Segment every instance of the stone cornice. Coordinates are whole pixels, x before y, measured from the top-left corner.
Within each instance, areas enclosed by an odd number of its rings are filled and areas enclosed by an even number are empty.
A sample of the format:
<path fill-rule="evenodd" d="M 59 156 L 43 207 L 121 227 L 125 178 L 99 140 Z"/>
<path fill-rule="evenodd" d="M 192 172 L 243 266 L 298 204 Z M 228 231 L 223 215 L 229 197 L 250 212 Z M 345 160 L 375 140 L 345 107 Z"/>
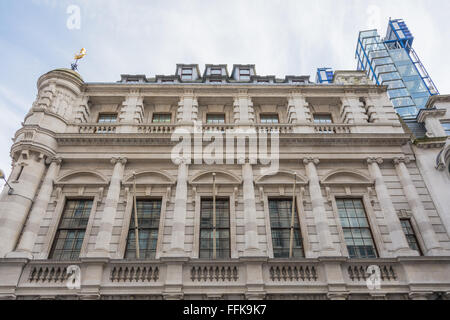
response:
<path fill-rule="evenodd" d="M 447 111 L 446 109 L 421 109 L 418 115 L 417 120 L 419 123 L 423 123 L 427 117 L 444 117 Z"/>

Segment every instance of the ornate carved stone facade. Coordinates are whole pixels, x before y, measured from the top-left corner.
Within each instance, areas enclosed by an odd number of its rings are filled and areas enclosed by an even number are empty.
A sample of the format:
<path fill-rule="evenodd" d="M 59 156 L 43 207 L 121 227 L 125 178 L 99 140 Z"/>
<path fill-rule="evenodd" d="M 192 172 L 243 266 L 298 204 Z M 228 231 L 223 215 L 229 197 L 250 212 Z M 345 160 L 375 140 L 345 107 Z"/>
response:
<path fill-rule="evenodd" d="M 335 299 L 413 299 L 448 298 L 450 290 L 450 238 L 441 216 L 449 213 L 438 209 L 418 167 L 414 150 L 386 94 L 386 88 L 370 84 L 361 72 L 336 72 L 334 85 L 311 84 L 306 77 L 287 77 L 283 80 L 257 76 L 253 66 L 237 65 L 229 78 L 224 65 L 208 66 L 202 79 L 195 65 L 178 65 L 176 75 L 148 79 L 143 76 L 123 76 L 120 83 L 85 83 L 77 73 L 64 69 L 53 70 L 38 80 L 38 97 L 15 136 L 12 149 L 13 169 L 8 181 L 14 190 L 4 189 L 0 201 L 0 297 L 14 299 Z M 172 153 L 179 140 L 174 140 L 180 129 L 191 132 L 201 124 L 199 135 L 223 135 L 234 130 L 248 130 L 278 138 L 270 142 L 268 154 L 277 155 L 278 169 L 268 172 L 269 163 L 253 158 L 254 154 L 236 155 L 219 157 L 222 162 L 209 164 L 193 143 L 193 157 L 182 155 L 175 160 Z M 205 200 L 219 198 L 226 206 L 226 258 L 209 259 L 199 254 L 203 249 Z M 138 200 L 147 201 L 158 208 L 157 220 L 152 227 L 154 246 L 148 257 L 134 258 L 132 249 L 134 189 Z M 77 231 L 76 258 L 57 260 L 55 252 L 66 248 L 57 244 L 71 203 L 77 203 L 72 218 L 84 217 L 82 232 Z M 289 249 L 271 219 L 279 213 L 276 200 L 282 200 L 291 207 L 294 199 L 292 224 L 285 230 L 297 230 L 296 243 L 302 256 L 284 256 Z M 68 269 L 75 265 L 81 269 L 80 288 L 67 288 Z M 374 275 L 366 272 L 371 265 L 378 268 L 379 288 L 371 289 L 366 281 Z M 205 139 L 199 148 L 201 153 L 212 141 Z M 368 250 L 364 259 L 355 249 Z M 411 228 L 405 234 L 405 220 Z M 347 221 L 359 221 L 356 227 Z"/>

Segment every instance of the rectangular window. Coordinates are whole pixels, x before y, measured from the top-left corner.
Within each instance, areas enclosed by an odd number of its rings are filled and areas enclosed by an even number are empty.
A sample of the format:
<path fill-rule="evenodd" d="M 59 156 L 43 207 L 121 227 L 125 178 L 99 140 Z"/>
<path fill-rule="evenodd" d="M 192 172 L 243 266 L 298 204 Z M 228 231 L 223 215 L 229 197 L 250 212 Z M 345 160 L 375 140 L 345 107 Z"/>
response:
<path fill-rule="evenodd" d="M 211 68 L 211 75 L 222 75 L 222 69 L 220 68 Z"/>
<path fill-rule="evenodd" d="M 225 122 L 225 114 L 207 114 L 206 119 L 206 123 L 209 124 L 224 124 Z"/>
<path fill-rule="evenodd" d="M 240 69 L 239 72 L 240 72 L 239 75 L 240 80 L 242 80 L 246 81 L 250 80 L 250 69 Z"/>
<path fill-rule="evenodd" d="M 98 121 L 98 123 L 116 123 L 117 121 L 117 114 L 115 113 L 106 113 L 102 114 L 99 114 Z"/>
<path fill-rule="evenodd" d="M 343 230 L 346 243 L 350 258 L 376 258 L 377 255 L 372 234 L 363 204 L 362 199 L 336 199 L 340 219 Z"/>
<path fill-rule="evenodd" d="M 182 80 L 192 80 L 192 77 L 193 73 L 192 68 L 183 68 L 182 71 Z"/>
<path fill-rule="evenodd" d="M 136 202 L 138 217 L 139 250 L 140 259 L 155 259 L 161 211 L 161 200 L 137 200 Z M 136 259 L 136 248 L 135 225 L 134 207 L 133 207 L 129 230 L 125 255 L 125 259 Z"/>
<path fill-rule="evenodd" d="M 213 198 L 201 199 L 200 237 L 200 259 L 214 259 L 214 232 L 215 230 L 216 248 L 216 259 L 226 259 L 230 258 L 230 227 L 229 204 L 229 200 L 224 198 L 217 198 L 215 202 L 215 218 L 214 220 L 213 202 Z"/>
<path fill-rule="evenodd" d="M 279 119 L 277 114 L 261 114 L 260 117 L 260 122 L 264 124 L 277 124 L 279 123 Z"/>
<path fill-rule="evenodd" d="M 422 255 L 422 252 L 419 245 L 416 235 L 412 226 L 411 221 L 410 219 L 402 219 L 400 220 L 402 227 L 403 231 L 407 239 L 410 248 L 419 252 L 420 255 Z"/>
<path fill-rule="evenodd" d="M 171 123 L 171 114 L 160 114 L 154 113 L 153 116 L 152 123 Z"/>
<path fill-rule="evenodd" d="M 93 202 L 92 200 L 67 200 L 63 213 L 55 238 L 52 250 L 51 249 L 50 259 L 63 260 L 75 260 L 79 258 L 80 253 Z"/>
<path fill-rule="evenodd" d="M 446 122 L 448 123 L 442 123 L 442 125 L 445 131 L 447 136 L 450 136 L 450 122 Z"/>
<path fill-rule="evenodd" d="M 269 211 L 272 235 L 273 250 L 275 258 L 289 258 L 290 251 L 292 212 L 292 199 L 269 199 Z M 303 243 L 300 229 L 298 212 L 297 211 L 297 206 L 294 207 L 294 223 L 293 246 L 292 257 L 300 258 L 304 257 Z"/>
<path fill-rule="evenodd" d="M 319 124 L 331 124 L 333 123 L 331 114 L 314 114 L 314 123 Z"/>

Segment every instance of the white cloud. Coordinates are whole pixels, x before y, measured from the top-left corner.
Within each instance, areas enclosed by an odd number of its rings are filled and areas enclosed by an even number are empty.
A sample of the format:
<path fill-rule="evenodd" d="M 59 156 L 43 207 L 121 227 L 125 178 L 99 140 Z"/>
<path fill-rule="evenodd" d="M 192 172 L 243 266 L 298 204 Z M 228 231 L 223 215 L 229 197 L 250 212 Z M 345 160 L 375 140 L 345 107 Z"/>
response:
<path fill-rule="evenodd" d="M 20 72 L 9 70 L 9 74 L 0 74 L 0 93 L 3 97 L 0 111 L 7 112 L 13 121 L 9 123 L 0 122 L 2 135 L 1 148 L 0 164 L 8 162 L 8 140 L 13 134 L 10 127 L 17 123 L 16 129 L 20 128 L 17 118 L 23 119 L 36 92 L 31 92 L 39 75 L 30 73 L 27 69 L 47 71 L 63 61 L 69 65 L 73 53 L 83 47 L 87 47 L 88 55 L 80 64 L 80 72 L 86 81 L 117 81 L 122 73 L 144 73 L 148 76 L 159 74 L 173 74 L 176 63 L 198 63 L 202 69 L 205 63 L 227 63 L 230 70 L 233 63 L 255 63 L 258 74 L 282 77 L 288 74 L 310 74 L 313 81 L 316 67 L 328 66 L 338 69 L 356 69 L 354 54 L 358 32 L 370 26 L 376 26 L 383 37 L 389 17 L 404 18 L 416 38 L 414 46 L 441 92 L 450 94 L 450 83 L 447 60 L 450 49 L 450 28 L 448 16 L 450 1 L 446 0 L 427 1 L 423 0 L 350 0 L 346 1 L 326 0 L 211 0 L 153 1 L 83 0 L 32 0 L 29 14 L 33 15 L 34 6 L 39 6 L 39 13 L 48 12 L 48 16 L 40 18 L 35 25 L 24 25 L 28 33 L 13 35 L 17 42 L 7 48 L 9 56 L 4 62 L 13 59 Z M 81 31 L 69 31 L 66 27 L 66 7 L 73 4 L 79 5 L 81 9 Z M 26 46 L 33 39 L 40 39 L 39 47 Z M 49 68 L 41 69 L 45 62 Z M 3 50 L 5 42 L 0 38 Z M 12 112 L 11 105 L 16 107 Z"/>

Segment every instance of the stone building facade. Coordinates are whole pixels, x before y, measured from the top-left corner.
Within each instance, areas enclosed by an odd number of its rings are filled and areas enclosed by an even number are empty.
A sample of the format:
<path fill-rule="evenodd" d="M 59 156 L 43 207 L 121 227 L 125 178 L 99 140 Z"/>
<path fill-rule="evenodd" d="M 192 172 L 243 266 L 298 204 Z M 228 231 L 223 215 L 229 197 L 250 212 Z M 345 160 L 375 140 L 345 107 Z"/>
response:
<path fill-rule="evenodd" d="M 0 200 L 0 297 L 6 299 L 421 299 L 449 298 L 450 290 L 450 239 L 445 224 L 445 200 L 430 194 L 410 141 L 383 87 L 370 84 L 363 72 L 337 71 L 331 85 L 312 84 L 306 76 L 288 76 L 284 79 L 257 75 L 253 65 L 235 65 L 230 76 L 225 65 L 208 65 L 202 76 L 197 65 L 177 65 L 176 75 L 147 78 L 143 75 L 124 75 L 118 83 L 85 83 L 78 73 L 65 69 L 57 69 L 42 76 L 38 82 L 38 95 L 20 130 L 15 135 L 11 153 L 13 168 Z M 204 156 L 221 137 L 225 152 L 218 156 L 219 145 L 215 144 L 213 160 Z M 174 153 L 181 141 L 188 143 L 190 152 Z M 250 141 L 255 135 L 259 142 L 267 137 L 267 144 L 259 144 L 256 153 Z M 239 134 L 247 137 L 244 152 L 239 154 Z M 135 235 L 139 232 L 139 260 L 137 256 Z M 196 145 L 196 134 L 203 140 Z"/>

